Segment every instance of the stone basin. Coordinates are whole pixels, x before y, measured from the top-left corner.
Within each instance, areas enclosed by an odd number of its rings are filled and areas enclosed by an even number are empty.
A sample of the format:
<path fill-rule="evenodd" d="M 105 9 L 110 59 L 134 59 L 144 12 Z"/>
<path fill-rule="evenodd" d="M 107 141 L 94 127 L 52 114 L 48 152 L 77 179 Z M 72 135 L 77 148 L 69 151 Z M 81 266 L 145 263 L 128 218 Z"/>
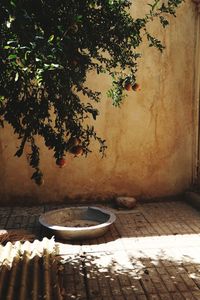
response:
<path fill-rule="evenodd" d="M 55 235 L 57 237 L 62 239 L 71 240 L 89 239 L 94 238 L 101 236 L 106 233 L 112 223 L 116 220 L 116 216 L 111 212 L 109 210 L 96 207 L 88 207 L 85 206 L 81 207 L 76 207 L 64 208 L 56 210 L 50 211 L 41 215 L 39 221 L 42 225 L 51 230 Z"/>

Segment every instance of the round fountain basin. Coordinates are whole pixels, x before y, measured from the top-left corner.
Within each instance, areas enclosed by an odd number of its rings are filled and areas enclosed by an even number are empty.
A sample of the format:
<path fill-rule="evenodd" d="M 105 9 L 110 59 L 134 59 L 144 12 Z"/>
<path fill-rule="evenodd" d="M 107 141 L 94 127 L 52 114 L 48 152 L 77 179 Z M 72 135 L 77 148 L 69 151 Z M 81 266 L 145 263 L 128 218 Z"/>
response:
<path fill-rule="evenodd" d="M 101 236 L 106 233 L 110 226 L 116 219 L 116 217 L 113 213 L 106 209 L 102 209 L 97 207 L 73 207 L 69 208 L 66 208 L 50 211 L 41 215 L 39 221 L 42 225 L 49 229 L 59 238 L 68 240 L 85 239 L 95 238 Z"/>

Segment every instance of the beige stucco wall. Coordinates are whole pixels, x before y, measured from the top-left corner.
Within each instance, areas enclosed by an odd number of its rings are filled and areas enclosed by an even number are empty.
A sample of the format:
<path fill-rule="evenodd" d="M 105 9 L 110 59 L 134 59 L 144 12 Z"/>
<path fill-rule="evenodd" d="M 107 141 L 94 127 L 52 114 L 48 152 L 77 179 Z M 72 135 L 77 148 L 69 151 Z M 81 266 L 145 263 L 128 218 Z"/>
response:
<path fill-rule="evenodd" d="M 193 114 L 194 104 L 193 97 L 194 75 L 195 25 L 195 6 L 190 0 L 186 0 L 177 14 L 177 19 L 171 18 L 171 25 L 165 30 L 157 29 L 156 23 L 152 29 L 166 45 L 166 49 L 161 55 L 157 50 L 145 47 L 141 49 L 143 56 L 138 74 L 138 80 L 142 87 L 142 91 L 135 93 L 131 91 L 121 108 L 114 108 L 105 94 L 110 85 L 110 80 L 89 74 L 88 79 L 90 85 L 103 91 L 102 103 L 97 106 L 101 110 L 101 115 L 95 123 L 98 134 L 107 140 L 108 149 L 106 158 L 102 159 L 96 150 L 96 146 L 93 147 L 93 153 L 87 158 L 77 158 L 69 157 L 67 166 L 62 169 L 56 167 L 52 152 L 44 148 L 41 142 L 41 163 L 45 176 L 45 184 L 41 187 L 36 186 L 30 179 L 32 170 L 28 165 L 25 157 L 19 159 L 13 156 L 18 142 L 9 128 L 0 131 L 0 201 L 6 203 L 17 201 L 30 198 L 37 202 L 66 201 L 66 198 L 80 197 L 103 198 L 114 194 L 123 195 L 132 195 L 144 198 L 156 197 L 179 194 L 189 187 L 192 179 L 193 157 Z M 145 6 L 148 1 L 144 0 L 135 1 L 133 15 L 141 16 Z"/>

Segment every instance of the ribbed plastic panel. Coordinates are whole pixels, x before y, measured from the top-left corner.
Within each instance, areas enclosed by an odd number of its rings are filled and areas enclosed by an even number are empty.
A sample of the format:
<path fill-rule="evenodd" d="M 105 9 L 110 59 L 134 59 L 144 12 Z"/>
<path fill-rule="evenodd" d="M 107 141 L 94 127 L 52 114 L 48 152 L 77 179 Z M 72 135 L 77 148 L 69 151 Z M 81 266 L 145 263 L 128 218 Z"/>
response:
<path fill-rule="evenodd" d="M 58 282 L 58 261 L 56 258 L 56 249 L 54 240 L 45 238 L 41 241 L 36 240 L 32 243 L 28 242 L 23 243 L 17 242 L 13 244 L 9 242 L 4 246 L 0 246 L 0 300 L 36 300 L 40 299 L 51 300 L 64 299 L 62 298 Z"/>

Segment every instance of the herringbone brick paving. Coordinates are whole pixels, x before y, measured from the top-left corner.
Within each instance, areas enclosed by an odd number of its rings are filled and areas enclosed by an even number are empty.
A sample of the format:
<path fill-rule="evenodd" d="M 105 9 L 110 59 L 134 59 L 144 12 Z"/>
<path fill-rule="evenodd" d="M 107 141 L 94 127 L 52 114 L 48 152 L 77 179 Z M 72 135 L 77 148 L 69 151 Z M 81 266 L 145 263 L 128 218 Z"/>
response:
<path fill-rule="evenodd" d="M 60 286 L 63 291 L 63 299 L 112 300 L 128 300 L 187 299 L 200 299 L 200 212 L 194 209 L 186 203 L 181 201 L 169 201 L 171 202 L 138 204 L 137 209 L 130 211 L 120 211 L 114 210 L 117 216 L 116 222 L 103 237 L 81 243 L 76 242 L 57 241 L 60 258 L 63 262 L 60 282 Z M 28 207 L 0 208 L 0 228 L 25 228 L 36 234 L 40 238 L 45 235 L 50 235 L 38 224 L 38 216 L 46 210 L 60 208 L 60 206 L 40 206 L 32 208 Z"/>

